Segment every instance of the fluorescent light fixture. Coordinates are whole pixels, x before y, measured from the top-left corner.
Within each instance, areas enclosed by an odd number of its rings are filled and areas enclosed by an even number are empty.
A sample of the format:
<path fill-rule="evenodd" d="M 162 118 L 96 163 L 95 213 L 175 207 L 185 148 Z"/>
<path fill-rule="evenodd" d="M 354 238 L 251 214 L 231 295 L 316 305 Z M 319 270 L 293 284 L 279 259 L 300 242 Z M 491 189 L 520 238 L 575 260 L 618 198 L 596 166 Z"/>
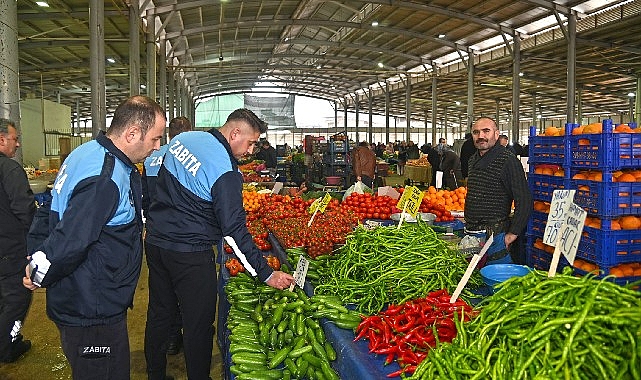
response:
<path fill-rule="evenodd" d="M 43 1 L 36 1 L 36 4 L 41 7 L 49 7 L 49 4 L 47 2 Z"/>
<path fill-rule="evenodd" d="M 635 97 L 635 93 L 634 92 L 630 92 L 626 95 L 629 97 Z"/>
<path fill-rule="evenodd" d="M 455 105 L 458 106 L 462 105 L 461 104 L 461 102 L 459 101 L 455 101 Z"/>
<path fill-rule="evenodd" d="M 112 64 L 116 62 L 115 59 L 111 58 L 107 58 L 107 62 L 112 63 Z"/>
<path fill-rule="evenodd" d="M 145 84 L 141 84 L 140 87 L 142 89 L 146 89 L 146 85 Z"/>
<path fill-rule="evenodd" d="M 377 27 L 379 25 L 378 21 L 374 21 L 370 24 L 374 27 Z"/>
<path fill-rule="evenodd" d="M 218 87 L 222 87 L 222 83 L 221 85 L 219 82 Z"/>
<path fill-rule="evenodd" d="M 440 34 L 439 33 L 438 38 L 444 38 L 447 36 L 444 34 Z"/>
<path fill-rule="evenodd" d="M 316 67 L 317 69 L 321 69 L 322 67 L 319 63 Z"/>
<path fill-rule="evenodd" d="M 524 75 L 524 73 L 523 72 L 519 72 L 518 76 L 519 75 L 521 77 L 525 76 Z"/>
<path fill-rule="evenodd" d="M 378 65 L 379 68 L 383 68 L 384 66 L 385 65 L 381 62 L 379 62 Z"/>

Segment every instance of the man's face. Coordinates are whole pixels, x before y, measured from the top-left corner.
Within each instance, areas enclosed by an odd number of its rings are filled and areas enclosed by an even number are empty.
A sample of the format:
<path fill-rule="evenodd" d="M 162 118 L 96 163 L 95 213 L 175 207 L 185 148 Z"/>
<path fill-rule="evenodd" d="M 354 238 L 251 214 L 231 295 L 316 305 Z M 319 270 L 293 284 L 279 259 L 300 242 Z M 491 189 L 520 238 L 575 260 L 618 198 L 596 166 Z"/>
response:
<path fill-rule="evenodd" d="M 498 129 L 491 120 L 487 119 L 482 119 L 473 124 L 472 131 L 474 144 L 481 154 L 484 153 L 495 145 L 498 139 L 499 135 Z"/>
<path fill-rule="evenodd" d="M 259 139 L 260 133 L 253 130 L 250 125 L 244 122 L 242 122 L 237 124 L 230 134 L 230 139 L 229 143 L 233 154 L 235 158 L 239 159 L 247 154 L 252 154 Z"/>
<path fill-rule="evenodd" d="M 154 126 L 147 130 L 147 131 L 143 138 L 141 131 L 139 134 L 139 139 L 135 144 L 133 151 L 133 157 L 130 157 L 133 163 L 143 162 L 147 157 L 160 148 L 160 144 L 165 128 L 166 120 L 163 116 L 157 114 L 155 120 Z"/>
<path fill-rule="evenodd" d="M 503 146 L 507 146 L 508 144 L 508 140 L 504 138 L 500 138 L 499 141 L 499 143 Z"/>
<path fill-rule="evenodd" d="M 16 129 L 12 126 L 8 126 L 8 133 L 4 134 L 0 134 L 0 151 L 8 157 L 12 159 L 15 155 L 17 148 L 20 147 L 19 137 Z"/>

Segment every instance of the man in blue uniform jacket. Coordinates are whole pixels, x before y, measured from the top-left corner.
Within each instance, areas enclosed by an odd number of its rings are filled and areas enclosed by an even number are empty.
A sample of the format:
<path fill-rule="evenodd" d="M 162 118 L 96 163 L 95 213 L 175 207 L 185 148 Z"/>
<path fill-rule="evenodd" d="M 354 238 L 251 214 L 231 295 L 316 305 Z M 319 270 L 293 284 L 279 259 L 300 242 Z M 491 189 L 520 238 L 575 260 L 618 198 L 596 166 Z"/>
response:
<path fill-rule="evenodd" d="M 179 305 L 183 320 L 184 350 L 188 378 L 194 380 L 209 379 L 213 341 L 213 331 L 217 294 L 217 276 L 213 247 L 224 238 L 239 248 L 239 256 L 248 272 L 275 288 L 284 289 L 294 282 L 292 275 L 271 269 L 246 228 L 246 217 L 242 202 L 242 176 L 238 169 L 238 159 L 247 153 L 251 154 L 260 135 L 266 131 L 267 125 L 248 109 L 238 109 L 231 113 L 223 126 L 206 132 L 196 131 L 182 133 L 171 140 L 156 181 L 156 194 L 152 202 L 147 220 L 146 255 L 149 272 L 149 300 L 145 338 L 145 353 L 149 380 L 166 380 L 166 347 L 170 325 Z"/>
<path fill-rule="evenodd" d="M 154 152 L 144 161 L 144 165 L 142 179 L 142 185 L 143 197 L 142 201 L 143 213 L 144 217 L 148 216 L 151 200 L 155 195 L 155 185 L 159 170 L 169 145 L 165 143 L 159 150 Z M 182 317 L 178 312 L 170 330 L 170 336 L 167 348 L 167 353 L 171 355 L 178 354 L 182 345 Z M 168 134 L 170 140 L 180 133 L 193 130 L 191 123 L 185 116 L 180 116 L 172 119 L 169 123 Z"/>
<path fill-rule="evenodd" d="M 95 139 L 76 148 L 64 162 L 54 183 L 49 221 L 49 235 L 32 256 L 23 283 L 28 289 L 47 287 L 47 315 L 59 328 L 62 348 L 71 366 L 73 379 L 99 379 L 110 380 L 130 378 L 130 353 L 127 326 L 127 308 L 131 306 L 142 263 L 141 177 L 134 163 L 140 163 L 155 150 L 159 149 L 166 122 L 164 111 L 154 100 L 143 96 L 134 96 L 121 103 L 115 111 L 112 122 L 106 133 L 102 132 Z"/>

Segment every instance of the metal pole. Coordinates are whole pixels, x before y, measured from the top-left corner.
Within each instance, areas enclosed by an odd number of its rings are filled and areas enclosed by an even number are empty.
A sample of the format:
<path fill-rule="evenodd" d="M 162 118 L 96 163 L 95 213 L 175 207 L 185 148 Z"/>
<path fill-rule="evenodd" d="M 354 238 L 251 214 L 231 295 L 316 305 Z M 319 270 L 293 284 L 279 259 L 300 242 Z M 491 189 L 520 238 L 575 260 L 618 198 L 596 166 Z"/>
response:
<path fill-rule="evenodd" d="M 576 26 L 577 18 L 573 10 L 568 16 L 568 47 L 567 78 L 567 123 L 575 123 L 575 111 L 576 77 Z"/>
<path fill-rule="evenodd" d="M 17 22 L 17 2 L 14 0 L 0 0 L 0 41 L 3 41 L 0 45 L 0 84 L 0 117 L 13 121 L 18 134 L 21 134 L 20 119 L 19 67 L 18 29 Z M 22 164 L 22 148 L 16 151 L 15 159 Z"/>
<path fill-rule="evenodd" d="M 373 102 L 373 92 L 371 87 L 369 88 L 368 105 L 369 110 L 368 119 L 368 141 L 370 144 L 374 142 L 373 139 L 373 116 L 372 112 Z"/>
<path fill-rule="evenodd" d="M 513 71 L 512 116 L 512 141 L 517 142 L 519 141 L 520 127 L 520 57 L 520 37 L 516 32 L 513 41 Z"/>
<path fill-rule="evenodd" d="M 474 58 L 473 53 L 470 53 L 468 57 L 468 70 L 467 93 L 467 125 L 465 130 L 470 133 L 471 127 L 474 120 L 474 79 L 475 71 Z"/>
<path fill-rule="evenodd" d="M 130 95 L 140 95 L 140 44 L 139 27 L 141 19 L 140 20 L 139 1 L 131 1 L 129 8 L 129 71 Z"/>
<path fill-rule="evenodd" d="M 432 146 L 435 147 L 437 142 L 436 135 L 437 113 L 437 77 L 434 75 L 432 78 L 432 121 L 431 119 L 432 125 Z"/>
<path fill-rule="evenodd" d="M 156 60 L 155 29 L 154 16 L 150 12 L 147 16 L 146 44 L 147 66 L 147 95 L 152 99 L 157 100 L 156 93 Z"/>
<path fill-rule="evenodd" d="M 100 130 L 106 130 L 106 96 L 105 73 L 104 33 L 104 1 L 100 0 L 91 0 L 89 8 L 90 14 L 90 63 L 91 95 L 92 135 L 95 138 Z"/>
<path fill-rule="evenodd" d="M 406 126 L 405 141 L 409 143 L 411 140 L 411 77 L 408 75 L 406 78 L 406 89 L 405 98 L 406 120 Z"/>
<path fill-rule="evenodd" d="M 390 120 L 389 122 L 390 114 L 390 97 L 388 84 L 386 81 L 385 86 L 385 125 L 386 143 L 390 143 Z"/>

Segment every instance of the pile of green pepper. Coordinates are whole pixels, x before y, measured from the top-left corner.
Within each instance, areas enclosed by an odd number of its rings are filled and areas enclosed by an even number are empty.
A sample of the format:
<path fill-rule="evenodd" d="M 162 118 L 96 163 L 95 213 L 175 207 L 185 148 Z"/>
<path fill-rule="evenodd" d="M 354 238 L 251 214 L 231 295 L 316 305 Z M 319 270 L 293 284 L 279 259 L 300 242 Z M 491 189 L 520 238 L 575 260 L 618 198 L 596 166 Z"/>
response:
<path fill-rule="evenodd" d="M 398 304 L 408 300 L 422 297 L 432 291 L 445 289 L 452 293 L 468 266 L 465 257 L 449 246 L 447 242 L 439 239 L 435 231 L 427 224 L 419 221 L 418 223 L 404 223 L 399 230 L 396 226 L 371 229 L 359 227 L 347 237 L 346 241 L 333 260 L 327 260 L 327 267 L 319 266 L 318 271 L 320 278 L 319 285 L 315 287 L 315 294 L 338 295 L 345 304 L 351 303 L 356 305 L 356 309 L 368 315 L 377 313 L 387 304 L 393 303 Z M 484 283 L 476 271 L 468 282 L 468 287 L 479 287 Z"/>
<path fill-rule="evenodd" d="M 546 272 L 534 271 L 524 277 L 512 278 L 501 285 L 497 292 L 480 303 L 480 316 L 468 323 L 462 323 L 457 319 L 457 337 L 449 344 L 443 344 L 429 352 L 427 357 L 417 368 L 411 379 L 641 379 L 641 292 L 588 276 L 575 278 L 568 271 L 549 279 Z"/>

